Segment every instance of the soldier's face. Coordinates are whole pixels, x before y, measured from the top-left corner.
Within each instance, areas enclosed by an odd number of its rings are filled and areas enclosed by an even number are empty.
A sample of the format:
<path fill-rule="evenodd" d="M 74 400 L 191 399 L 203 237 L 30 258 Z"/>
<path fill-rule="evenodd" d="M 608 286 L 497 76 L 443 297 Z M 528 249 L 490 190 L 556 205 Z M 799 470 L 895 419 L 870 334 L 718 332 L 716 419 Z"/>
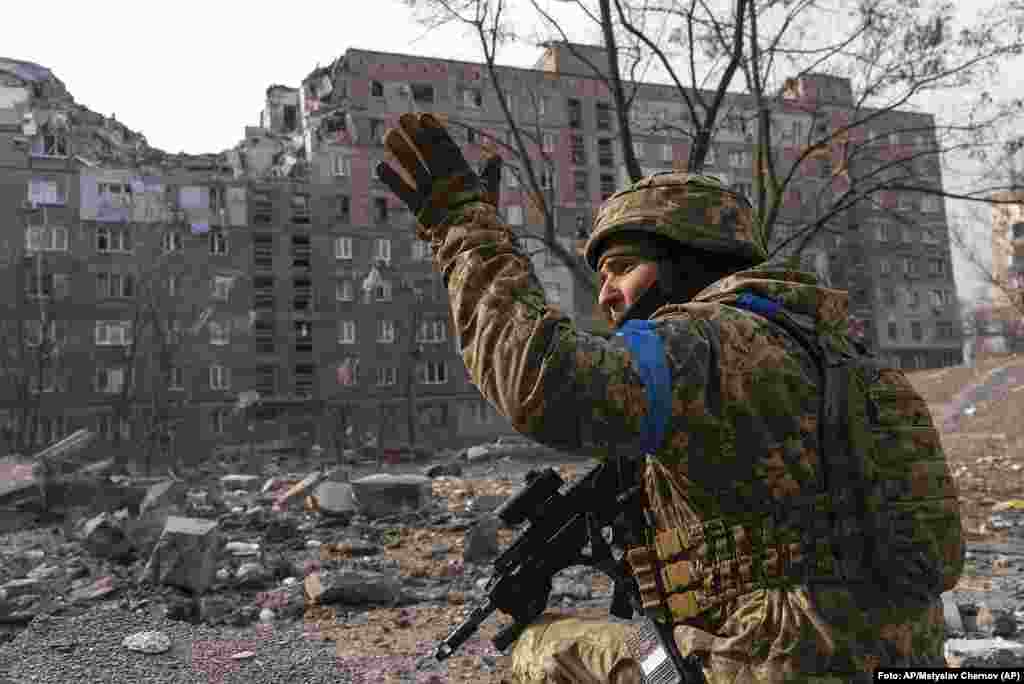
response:
<path fill-rule="evenodd" d="M 601 282 L 598 303 L 610 325 L 617 326 L 626 310 L 636 302 L 657 279 L 657 266 L 655 262 L 636 256 L 624 256 L 611 256 L 601 261 L 599 268 L 599 275 Z"/>

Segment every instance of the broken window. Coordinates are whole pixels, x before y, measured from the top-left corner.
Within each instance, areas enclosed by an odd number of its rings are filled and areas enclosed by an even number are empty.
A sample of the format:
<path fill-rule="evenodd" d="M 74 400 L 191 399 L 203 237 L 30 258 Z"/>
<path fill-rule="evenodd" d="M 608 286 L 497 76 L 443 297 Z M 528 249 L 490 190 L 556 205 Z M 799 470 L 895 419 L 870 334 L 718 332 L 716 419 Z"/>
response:
<path fill-rule="evenodd" d="M 298 116 L 297 107 L 294 105 L 284 105 L 283 110 L 283 128 L 284 132 L 292 132 L 296 130 L 298 126 Z"/>
<path fill-rule="evenodd" d="M 383 139 L 385 132 L 385 121 L 378 119 L 370 119 L 370 139 L 373 144 L 383 144 Z"/>
<path fill-rule="evenodd" d="M 130 252 L 132 249 L 132 240 L 129 228 L 111 228 L 102 226 L 97 228 L 96 237 L 96 248 L 98 252 Z"/>
<path fill-rule="evenodd" d="M 68 157 L 68 143 L 66 138 L 62 134 L 45 131 L 34 139 L 31 152 L 32 156 Z"/>
<path fill-rule="evenodd" d="M 615 178 L 613 174 L 601 174 L 600 179 L 600 189 L 602 201 L 614 194 L 615 190 Z"/>
<path fill-rule="evenodd" d="M 212 255 L 227 255 L 227 241 L 226 236 L 223 231 L 218 230 L 210 231 L 209 238 L 209 253 Z"/>
<path fill-rule="evenodd" d="M 411 87 L 413 100 L 418 103 L 427 104 L 434 104 L 434 89 L 433 85 L 427 84 L 412 84 Z"/>
<path fill-rule="evenodd" d="M 131 274 L 100 272 L 96 274 L 97 280 L 97 297 L 102 299 L 111 298 L 132 298 L 134 290 L 134 276 Z"/>
<path fill-rule="evenodd" d="M 577 165 L 586 165 L 586 153 L 584 145 L 583 137 L 579 135 L 571 135 L 571 163 Z"/>
<path fill-rule="evenodd" d="M 467 88 L 462 91 L 460 99 L 464 107 L 477 108 L 482 107 L 482 94 L 479 89 L 471 88 Z"/>
<path fill-rule="evenodd" d="M 350 222 L 350 198 L 346 195 L 336 195 L 333 201 L 335 218 L 343 222 Z"/>
<path fill-rule="evenodd" d="M 589 183 L 587 171 L 581 170 L 573 171 L 574 192 L 576 201 L 585 202 L 589 200 Z"/>
<path fill-rule="evenodd" d="M 568 112 L 569 126 L 572 128 L 582 128 L 582 107 L 581 102 L 577 99 L 568 99 Z"/>

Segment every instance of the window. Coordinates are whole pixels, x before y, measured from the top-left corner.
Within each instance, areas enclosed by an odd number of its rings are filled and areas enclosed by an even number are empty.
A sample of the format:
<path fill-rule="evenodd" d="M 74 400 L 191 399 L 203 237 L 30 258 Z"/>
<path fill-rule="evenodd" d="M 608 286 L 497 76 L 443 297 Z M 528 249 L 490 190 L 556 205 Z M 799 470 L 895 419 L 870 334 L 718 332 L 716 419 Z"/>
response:
<path fill-rule="evenodd" d="M 887 275 L 891 274 L 892 268 L 891 262 L 887 259 L 884 258 L 879 260 L 879 270 L 882 275 Z"/>
<path fill-rule="evenodd" d="M 894 341 L 899 339 L 899 328 L 898 323 L 894 321 L 889 321 L 887 327 L 887 331 L 889 339 Z"/>
<path fill-rule="evenodd" d="M 536 98 L 535 103 L 538 117 L 542 117 L 545 116 L 548 109 L 548 96 L 540 96 Z"/>
<path fill-rule="evenodd" d="M 906 244 L 911 244 L 914 240 L 914 232 L 912 228 L 908 226 L 904 226 L 902 229 L 902 242 Z"/>
<path fill-rule="evenodd" d="M 577 165 L 586 165 L 586 152 L 583 137 L 579 135 L 572 135 L 570 139 L 571 149 L 570 147 L 571 163 Z"/>
<path fill-rule="evenodd" d="M 545 292 L 548 303 L 556 305 L 561 304 L 561 299 L 562 289 L 560 283 L 549 281 L 541 283 Z"/>
<path fill-rule="evenodd" d="M 460 100 L 463 106 L 471 108 L 482 108 L 482 95 L 480 90 L 475 88 L 467 88 L 462 90 Z"/>
<path fill-rule="evenodd" d="M 596 126 L 598 130 L 610 130 L 612 118 L 610 104 L 603 102 L 599 102 L 595 104 Z"/>
<path fill-rule="evenodd" d="M 548 169 L 542 169 L 540 172 L 540 176 L 539 181 L 541 189 L 546 190 L 553 190 L 553 173 Z"/>
<path fill-rule="evenodd" d="M 568 99 L 568 115 L 569 127 L 574 128 L 582 128 L 582 109 L 581 102 L 577 99 Z"/>
<path fill-rule="evenodd" d="M 932 258 L 928 260 L 929 266 L 929 274 L 934 276 L 937 275 L 944 275 L 946 272 L 946 263 L 944 259 L 940 258 Z"/>
<path fill-rule="evenodd" d="M 102 226 L 97 228 L 96 235 L 96 247 L 97 251 L 102 253 L 113 252 L 132 252 L 132 237 L 129 228 L 113 228 Z"/>
<path fill-rule="evenodd" d="M 897 297 L 896 290 L 891 287 L 886 287 L 881 290 L 881 299 L 886 306 L 893 307 L 897 306 Z"/>
<path fill-rule="evenodd" d="M 293 223 L 308 223 L 310 212 L 310 196 L 305 193 L 293 193 L 290 198 L 290 208 Z"/>
<path fill-rule="evenodd" d="M 432 257 L 432 249 L 430 244 L 421 240 L 415 239 L 412 243 L 412 259 L 420 261 L 429 261 Z"/>
<path fill-rule="evenodd" d="M 633 143 L 633 149 L 634 155 L 638 160 L 644 158 L 645 154 L 645 147 L 643 142 L 635 141 Z"/>
<path fill-rule="evenodd" d="M 26 273 L 25 290 L 26 296 L 32 298 L 41 297 L 45 298 L 64 299 L 69 296 L 70 288 L 70 275 L 60 273 L 46 273 L 38 274 L 34 272 Z"/>
<path fill-rule="evenodd" d="M 922 241 L 927 244 L 938 244 L 939 242 L 938 234 L 936 230 L 931 228 L 926 228 L 922 230 Z"/>
<path fill-rule="evenodd" d="M 99 368 L 96 373 L 95 380 L 95 389 L 97 392 L 110 394 L 121 393 L 124 389 L 126 378 L 125 368 Z"/>
<path fill-rule="evenodd" d="M 209 234 L 209 253 L 212 255 L 226 255 L 228 247 L 227 242 L 227 238 L 224 232 L 218 229 L 216 230 L 212 230 Z"/>
<path fill-rule="evenodd" d="M 25 344 L 30 347 L 39 347 L 43 342 L 43 329 L 46 328 L 47 332 L 46 339 L 50 342 L 56 342 L 56 320 L 50 320 L 46 326 L 38 319 L 25 320 Z"/>
<path fill-rule="evenodd" d="M 388 263 L 390 263 L 391 257 L 391 240 L 387 238 L 377 238 L 374 242 L 374 259 Z"/>
<path fill-rule="evenodd" d="M 351 176 L 351 158 L 339 155 L 332 158 L 332 174 L 337 177 L 346 177 Z"/>
<path fill-rule="evenodd" d="M 227 390 L 230 386 L 230 375 L 228 367 L 218 364 L 214 364 L 210 366 L 210 388 L 216 390 Z"/>
<path fill-rule="evenodd" d="M 233 278 L 228 276 L 214 276 L 212 286 L 212 297 L 217 300 L 226 301 L 229 299 L 231 287 L 233 282 Z"/>
<path fill-rule="evenodd" d="M 507 176 L 507 184 L 509 188 L 517 188 L 520 186 L 519 173 L 519 168 L 506 167 L 504 172 Z"/>
<path fill-rule="evenodd" d="M 921 322 L 917 321 L 914 321 L 910 323 L 911 329 L 911 337 L 913 341 L 917 342 L 921 342 L 923 339 L 923 327 Z"/>
<path fill-rule="evenodd" d="M 433 104 L 435 99 L 434 94 L 434 89 L 433 85 L 427 84 L 411 84 L 412 96 L 414 102 L 424 104 Z"/>
<path fill-rule="evenodd" d="M 376 301 L 392 301 L 392 285 L 390 281 L 382 280 L 374 289 L 374 297 Z"/>
<path fill-rule="evenodd" d="M 916 259 L 911 257 L 905 257 L 903 261 L 904 261 L 904 272 L 909 275 L 916 275 L 918 271 L 918 264 Z"/>
<path fill-rule="evenodd" d="M 169 275 L 166 280 L 167 296 L 175 297 L 181 293 L 181 277 L 178 275 Z"/>
<path fill-rule="evenodd" d="M 334 244 L 335 248 L 335 258 L 338 260 L 350 260 L 353 258 L 352 253 L 352 238 L 348 236 L 340 236 L 335 238 Z"/>
<path fill-rule="evenodd" d="M 447 341 L 447 320 L 443 319 L 434 319 L 432 320 L 425 320 L 421 321 L 417 341 L 423 343 L 439 343 Z"/>
<path fill-rule="evenodd" d="M 392 386 L 396 384 L 397 380 L 397 368 L 393 366 L 382 366 L 377 368 L 377 386 Z"/>
<path fill-rule="evenodd" d="M 134 296 L 134 276 L 131 274 L 100 272 L 96 274 L 97 280 L 97 297 L 102 299 L 111 298 L 130 298 Z"/>
<path fill-rule="evenodd" d="M 54 205 L 61 206 L 66 204 L 66 196 L 63 187 L 63 183 L 57 180 L 37 179 L 30 179 L 28 186 L 28 201 L 35 207 L 41 205 Z"/>
<path fill-rule="evenodd" d="M 354 386 L 358 384 L 359 358 L 350 356 L 344 358 L 337 367 L 336 371 L 337 383 L 343 386 Z"/>
<path fill-rule="evenodd" d="M 940 198 L 932 195 L 928 195 L 921 198 L 921 211 L 927 213 L 938 213 L 941 209 Z"/>
<path fill-rule="evenodd" d="M 386 131 L 385 122 L 379 119 L 369 119 L 370 129 L 370 142 L 375 145 L 379 145 L 383 144 L 384 135 Z"/>
<path fill-rule="evenodd" d="M 379 81 L 373 80 L 371 83 L 371 97 L 384 97 L 383 86 Z"/>
<path fill-rule="evenodd" d="M 374 216 L 377 223 L 382 223 L 388 221 L 388 208 L 386 198 L 380 197 L 376 197 L 374 200 Z"/>
<path fill-rule="evenodd" d="M 523 224 L 523 207 L 521 206 L 514 205 L 506 207 L 506 212 L 508 223 L 514 226 L 518 226 Z"/>
<path fill-rule="evenodd" d="M 573 171 L 574 192 L 576 201 L 581 202 L 585 202 L 589 201 L 589 187 L 588 172 L 581 170 Z"/>
<path fill-rule="evenodd" d="M 95 326 L 94 335 L 95 344 L 98 346 L 125 346 L 131 343 L 131 322 L 127 321 L 97 321 Z"/>
<path fill-rule="evenodd" d="M 427 361 L 418 365 L 420 384 L 444 384 L 447 380 L 446 362 L 442 361 Z"/>
<path fill-rule="evenodd" d="M 544 154 L 550 155 L 554 153 L 556 141 L 555 134 L 551 133 L 542 133 L 542 150 Z"/>
<path fill-rule="evenodd" d="M 180 320 L 174 320 L 169 322 L 169 324 L 164 331 L 164 339 L 167 344 L 176 344 L 181 340 L 182 334 L 182 324 Z"/>
<path fill-rule="evenodd" d="M 173 230 L 168 230 L 163 233 L 161 241 L 163 252 L 177 252 L 183 250 L 183 236 L 179 231 Z"/>
<path fill-rule="evenodd" d="M 672 162 L 674 159 L 673 148 L 671 144 L 666 143 L 662 145 L 662 162 Z"/>
<path fill-rule="evenodd" d="M 390 320 L 378 320 L 377 333 L 377 342 L 382 343 L 393 343 L 395 338 L 395 328 L 394 321 Z"/>
<path fill-rule="evenodd" d="M 182 390 L 184 387 L 184 372 L 182 367 L 178 366 L 172 366 L 169 370 L 169 377 L 168 381 L 169 385 L 169 389 L 176 390 Z"/>
<path fill-rule="evenodd" d="M 936 338 L 944 340 L 952 339 L 954 336 L 954 327 L 952 322 L 946 321 L 940 321 L 936 323 Z"/>
<path fill-rule="evenodd" d="M 908 301 L 908 307 L 912 309 L 916 309 L 920 307 L 921 301 L 921 296 L 919 292 L 915 290 L 910 290 L 907 295 Z"/>
<path fill-rule="evenodd" d="M 351 218 L 350 198 L 346 195 L 336 195 L 332 201 L 334 215 L 337 220 L 343 222 L 349 222 Z"/>
<path fill-rule="evenodd" d="M 67 228 L 61 227 L 30 226 L 26 228 L 25 239 L 26 251 L 68 251 L 68 235 Z"/>
<path fill-rule="evenodd" d="M 601 174 L 599 179 L 600 183 L 600 192 L 602 201 L 614 194 L 615 190 L 615 178 L 613 174 Z"/>
<path fill-rule="evenodd" d="M 876 237 L 879 242 L 887 242 L 892 241 L 894 234 L 894 230 L 892 226 L 885 225 L 881 225 L 875 227 Z"/>
<path fill-rule="evenodd" d="M 226 409 L 213 409 L 210 414 L 210 433 L 217 435 L 221 435 L 225 433 L 228 419 L 228 415 Z"/>
<path fill-rule="evenodd" d="M 615 162 L 612 144 L 612 140 L 603 138 L 598 140 L 598 162 L 601 167 L 613 167 Z"/>
<path fill-rule="evenodd" d="M 1024 239 L 1024 222 L 1014 222 L 1010 228 L 1011 235 L 1011 239 L 1016 240 L 1020 239 Z"/>
<path fill-rule="evenodd" d="M 31 155 L 37 156 L 68 157 L 68 146 L 66 138 L 62 135 L 58 133 L 43 132 L 34 139 L 31 150 Z"/>
<path fill-rule="evenodd" d="M 221 346 L 229 344 L 229 327 L 226 322 L 216 321 L 209 321 L 208 326 L 210 337 L 210 344 Z"/>
<path fill-rule="evenodd" d="M 343 320 L 339 322 L 339 333 L 338 340 L 339 344 L 355 344 L 356 338 L 356 329 L 355 322 L 350 320 Z"/>
<path fill-rule="evenodd" d="M 708 166 L 714 166 L 717 162 L 716 149 L 714 145 L 709 144 L 707 148 L 707 152 L 705 158 L 705 164 Z"/>
<path fill-rule="evenodd" d="M 354 292 L 353 281 L 346 279 L 336 281 L 336 299 L 339 301 L 354 301 Z"/>

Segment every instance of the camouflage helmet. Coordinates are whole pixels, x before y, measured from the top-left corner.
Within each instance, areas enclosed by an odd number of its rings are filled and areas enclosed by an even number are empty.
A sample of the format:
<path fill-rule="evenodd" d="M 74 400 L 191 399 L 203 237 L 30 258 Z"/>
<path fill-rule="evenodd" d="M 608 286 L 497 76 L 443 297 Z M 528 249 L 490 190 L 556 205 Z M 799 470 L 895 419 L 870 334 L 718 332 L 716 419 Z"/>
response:
<path fill-rule="evenodd" d="M 661 172 L 641 179 L 609 197 L 598 211 L 592 232 L 584 248 L 585 259 L 592 269 L 597 270 L 599 258 L 609 238 L 622 232 L 637 231 L 659 235 L 681 246 L 706 252 L 735 257 L 741 268 L 755 265 L 767 259 L 763 244 L 755 235 L 755 224 L 750 203 L 741 195 L 725 187 L 716 177 L 676 172 Z"/>

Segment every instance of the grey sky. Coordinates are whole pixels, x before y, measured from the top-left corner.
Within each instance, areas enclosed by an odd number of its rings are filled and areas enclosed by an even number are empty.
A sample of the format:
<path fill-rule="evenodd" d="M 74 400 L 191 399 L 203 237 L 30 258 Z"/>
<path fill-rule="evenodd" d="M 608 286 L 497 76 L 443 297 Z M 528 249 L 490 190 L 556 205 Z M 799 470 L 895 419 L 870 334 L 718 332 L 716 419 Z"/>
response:
<path fill-rule="evenodd" d="M 67 0 L 52 0 L 43 7 L 21 2 L 5 8 L 5 32 L 0 56 L 36 62 L 51 69 L 63 81 L 78 102 L 106 115 L 115 114 L 119 121 L 145 135 L 151 144 L 169 152 L 219 152 L 241 140 L 244 126 L 257 124 L 266 87 L 273 83 L 295 86 L 317 65 L 326 65 L 350 47 L 479 61 L 478 43 L 460 26 L 427 32 L 415 22 L 411 10 L 400 0 L 355 1 L 346 0 L 303 6 L 301 12 L 282 12 L 279 7 L 227 0 L 197 1 L 143 5 L 123 0 L 107 0 L 99 5 Z M 500 63 L 530 67 L 540 53 L 528 40 L 501 50 Z M 975 290 L 971 271 L 960 258 L 955 265 L 961 297 Z M 567 22 L 569 37 L 585 43 L 595 38 L 587 22 Z M 521 23 L 516 26 L 521 36 L 537 36 L 540 24 Z M 560 12 L 566 5 L 553 2 L 550 6 Z"/>

